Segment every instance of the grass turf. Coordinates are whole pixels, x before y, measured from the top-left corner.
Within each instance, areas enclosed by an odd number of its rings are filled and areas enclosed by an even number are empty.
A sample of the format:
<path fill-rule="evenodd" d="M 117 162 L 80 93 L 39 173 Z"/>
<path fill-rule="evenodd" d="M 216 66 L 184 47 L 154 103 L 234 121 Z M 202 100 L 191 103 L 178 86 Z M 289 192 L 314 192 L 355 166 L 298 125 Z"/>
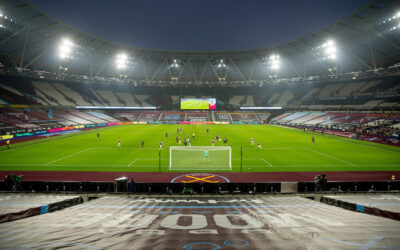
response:
<path fill-rule="evenodd" d="M 77 133 L 73 136 L 61 136 L 57 139 L 50 140 L 44 139 L 38 141 L 12 145 L 12 149 L 0 151 L 0 170 L 41 171 L 111 171 L 154 172 L 159 170 L 159 155 L 158 148 L 160 139 L 164 144 L 161 153 L 161 171 L 179 171 L 169 169 L 169 146 L 176 146 L 177 127 L 182 128 L 181 139 L 195 132 L 195 140 L 192 140 L 192 146 L 211 146 L 211 138 L 217 134 L 228 139 L 228 145 L 232 147 L 232 170 L 222 169 L 214 169 L 218 172 L 240 171 L 240 148 L 243 147 L 243 172 L 250 172 L 331 171 L 400 171 L 400 148 L 326 135 L 313 134 L 304 134 L 301 130 L 264 125 L 128 125 Z M 254 137 L 256 142 L 260 141 L 263 148 L 259 149 L 255 146 L 250 146 L 250 137 Z M 139 148 L 141 139 L 145 140 L 144 149 Z M 122 146 L 117 148 L 117 140 L 120 136 Z M 97 141 L 96 134 L 99 130 L 101 139 Z M 216 146 L 223 146 L 223 142 L 216 141 Z M 317 139 L 314 145 L 311 140 L 312 135 Z M 209 135 L 205 132 L 209 127 Z M 212 172 L 209 167 L 205 171 Z M 192 171 L 198 172 L 202 170 L 196 169 Z M 167 131 L 168 139 L 164 138 Z"/>

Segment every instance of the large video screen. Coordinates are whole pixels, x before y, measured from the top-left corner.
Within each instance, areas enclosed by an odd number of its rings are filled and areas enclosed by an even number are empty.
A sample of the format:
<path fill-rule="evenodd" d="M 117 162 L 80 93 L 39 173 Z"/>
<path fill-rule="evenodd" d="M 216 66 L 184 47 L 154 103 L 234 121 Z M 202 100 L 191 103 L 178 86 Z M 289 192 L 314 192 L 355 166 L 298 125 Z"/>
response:
<path fill-rule="evenodd" d="M 215 110 L 216 108 L 216 98 L 182 98 L 181 101 L 181 109 L 208 109 Z"/>

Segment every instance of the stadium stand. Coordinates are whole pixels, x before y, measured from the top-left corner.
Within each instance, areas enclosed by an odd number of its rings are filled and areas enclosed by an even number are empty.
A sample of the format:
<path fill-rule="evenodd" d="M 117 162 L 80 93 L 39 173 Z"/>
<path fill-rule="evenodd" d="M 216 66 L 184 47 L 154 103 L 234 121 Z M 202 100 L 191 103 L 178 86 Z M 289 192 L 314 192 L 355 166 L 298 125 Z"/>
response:
<path fill-rule="evenodd" d="M 291 114 L 280 119 L 278 120 L 281 122 L 291 122 L 291 121 L 299 118 L 308 114 L 310 112 L 298 112 Z"/>
<path fill-rule="evenodd" d="M 151 107 L 152 105 L 151 106 L 148 102 L 147 104 L 147 98 L 150 96 L 146 95 L 136 95 L 137 100 L 138 100 L 137 102 L 143 107 Z"/>
<path fill-rule="evenodd" d="M 154 122 L 158 121 L 162 113 L 160 112 L 155 111 L 153 112 L 149 112 L 145 111 L 147 112 L 141 112 L 138 118 L 136 119 L 139 121 L 143 121 Z"/>
<path fill-rule="evenodd" d="M 187 117 L 186 119 L 187 121 L 200 122 L 210 121 L 209 114 L 205 112 L 187 112 Z"/>
<path fill-rule="evenodd" d="M 119 118 L 120 119 L 124 119 L 130 121 L 136 121 L 138 117 L 139 117 L 141 113 L 139 112 L 117 112 L 119 113 L 115 113 L 114 116 Z"/>
<path fill-rule="evenodd" d="M 43 93 L 43 97 L 47 99 L 47 100 L 51 102 L 56 103 L 62 106 L 75 106 L 76 104 L 69 98 L 67 99 L 65 95 L 61 94 L 58 90 L 54 88 L 52 84 L 45 82 L 33 82 L 34 87 L 35 87 L 38 92 Z"/>
<path fill-rule="evenodd" d="M 216 113 L 216 119 L 219 121 L 230 121 L 232 120 L 230 114 L 228 113 Z"/>
<path fill-rule="evenodd" d="M 180 121 L 184 120 L 185 114 L 186 113 L 174 112 L 162 112 L 162 114 L 160 120 L 161 121 Z"/>
<path fill-rule="evenodd" d="M 74 104 L 80 106 L 89 106 L 93 105 L 93 103 L 86 101 L 80 94 L 60 83 L 54 83 L 53 85 L 58 91 L 62 93 L 67 97 L 71 98 L 72 99 Z"/>
<path fill-rule="evenodd" d="M 326 114 L 327 113 L 321 112 L 313 112 L 306 115 L 300 117 L 291 121 L 290 123 L 293 124 L 307 124 L 308 121 L 315 119 Z"/>
<path fill-rule="evenodd" d="M 118 107 L 121 106 L 125 106 L 119 102 L 117 97 L 116 96 L 113 92 L 114 91 L 104 90 L 97 90 L 96 92 L 98 93 L 102 100 L 106 100 L 104 101 L 110 105 L 108 106 L 114 106 Z"/>
<path fill-rule="evenodd" d="M 277 102 L 277 103 L 274 104 L 274 106 L 282 107 L 283 106 L 287 106 L 288 103 L 292 100 L 293 100 L 294 96 L 291 91 L 285 91 L 279 98 Z"/>
<path fill-rule="evenodd" d="M 69 110 L 67 110 L 67 112 L 75 116 L 86 120 L 90 122 L 91 123 L 103 123 L 107 122 L 107 121 L 96 116 L 94 116 L 89 113 L 79 111 L 71 109 Z"/>
<path fill-rule="evenodd" d="M 254 122 L 259 121 L 259 120 L 255 113 L 231 113 L 232 120 L 235 121 L 250 122 Z"/>
<path fill-rule="evenodd" d="M 136 102 L 131 93 L 126 93 L 116 92 L 116 94 L 119 98 L 123 100 L 126 106 L 137 107 L 141 106 L 137 103 Z"/>
<path fill-rule="evenodd" d="M 115 118 L 103 113 L 94 111 L 88 111 L 87 113 L 93 116 L 101 119 L 108 122 L 120 122 L 119 120 L 115 119 Z"/>

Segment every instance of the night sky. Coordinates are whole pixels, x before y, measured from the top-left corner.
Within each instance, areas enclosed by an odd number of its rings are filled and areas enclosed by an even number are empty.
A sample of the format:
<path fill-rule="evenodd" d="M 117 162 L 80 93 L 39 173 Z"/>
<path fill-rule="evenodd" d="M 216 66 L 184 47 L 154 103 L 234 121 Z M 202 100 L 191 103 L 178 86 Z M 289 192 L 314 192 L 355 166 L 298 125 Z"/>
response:
<path fill-rule="evenodd" d="M 350 14 L 371 1 L 367 0 L 310 0 L 306 1 L 286 0 L 271 1 L 267 0 L 158 0 L 60 0 L 30 0 L 28 1 L 46 13 L 95 36 L 124 45 L 142 48 L 173 50 L 222 50 L 245 49 L 265 47 L 295 39 L 324 27 Z"/>

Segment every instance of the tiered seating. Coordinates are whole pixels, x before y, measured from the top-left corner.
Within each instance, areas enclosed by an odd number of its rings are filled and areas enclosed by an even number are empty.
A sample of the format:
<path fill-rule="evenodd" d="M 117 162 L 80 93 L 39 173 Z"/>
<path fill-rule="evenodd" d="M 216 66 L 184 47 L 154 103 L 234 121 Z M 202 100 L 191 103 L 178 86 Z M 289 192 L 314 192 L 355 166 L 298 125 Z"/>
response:
<path fill-rule="evenodd" d="M 251 122 L 252 121 L 259 121 L 258 118 L 255 113 L 231 113 L 232 120 L 235 121 Z"/>
<path fill-rule="evenodd" d="M 1 112 L 7 114 L 7 115 L 18 119 L 25 122 L 29 123 L 30 122 L 36 121 L 40 120 L 36 117 L 32 115 L 27 112 L 24 112 L 24 110 L 16 110 L 5 108 L 1 110 Z"/>
<path fill-rule="evenodd" d="M 136 95 L 136 98 L 139 100 L 142 107 L 152 107 L 152 105 L 150 105 L 150 104 L 146 102 L 146 100 L 148 97 L 148 95 Z"/>
<path fill-rule="evenodd" d="M 284 113 L 275 117 L 272 118 L 271 121 L 277 121 L 285 117 L 291 115 L 289 114 L 293 114 L 291 113 L 285 112 L 287 113 Z"/>
<path fill-rule="evenodd" d="M 158 120 L 160 116 L 161 113 L 159 112 L 142 112 L 138 119 L 138 120 L 142 121 L 146 121 L 153 122 Z"/>
<path fill-rule="evenodd" d="M 321 89 L 320 87 L 317 87 L 312 89 L 300 100 L 302 101 L 312 97 L 315 95 L 317 95 Z"/>
<path fill-rule="evenodd" d="M 249 95 L 250 96 L 245 96 L 239 104 L 240 104 L 240 106 L 254 107 L 254 100 L 253 96 Z"/>
<path fill-rule="evenodd" d="M 367 114 L 347 114 L 345 117 L 341 118 L 335 120 L 335 122 L 343 124 L 347 124 L 356 125 L 360 124 L 362 120 L 366 115 Z"/>
<path fill-rule="evenodd" d="M 8 86 L 4 84 L 0 84 L 0 88 L 1 88 L 15 94 L 20 96 L 24 96 L 25 95 L 18 90 L 14 88 Z"/>
<path fill-rule="evenodd" d="M 384 102 L 383 100 L 373 100 L 369 101 L 362 106 L 369 107 L 376 107 L 380 104 Z"/>
<path fill-rule="evenodd" d="M 178 96 L 173 96 L 175 95 L 171 96 L 172 102 L 176 102 L 180 101 L 180 97 Z"/>
<path fill-rule="evenodd" d="M 291 91 L 285 91 L 279 98 L 277 103 L 273 105 L 279 107 L 286 106 L 288 102 L 294 99 L 294 97 Z"/>
<path fill-rule="evenodd" d="M 349 83 L 345 84 L 343 88 L 339 90 L 338 96 L 343 97 L 351 96 L 351 94 L 359 90 L 362 86 L 366 84 L 365 82 L 356 82 L 354 83 Z"/>
<path fill-rule="evenodd" d="M 54 83 L 53 86 L 65 95 L 73 99 L 76 103 L 76 105 L 83 106 L 91 106 L 92 104 L 84 100 L 84 99 L 79 93 L 74 91 L 71 89 L 60 83 Z"/>
<path fill-rule="evenodd" d="M 188 112 L 187 115 L 187 120 L 190 121 L 205 121 L 209 120 L 208 118 L 208 114 L 204 112 Z"/>
<path fill-rule="evenodd" d="M 272 105 L 276 100 L 280 97 L 281 93 L 274 93 L 272 97 L 268 100 L 268 103 Z"/>
<path fill-rule="evenodd" d="M 108 122 L 120 122 L 120 121 L 114 118 L 103 113 L 92 111 L 88 111 L 87 113 L 93 116 L 101 119 Z"/>
<path fill-rule="evenodd" d="M 54 109 L 53 114 L 66 120 L 64 120 L 58 123 L 60 123 L 64 125 L 68 125 L 83 124 L 88 124 L 93 123 L 89 121 L 73 115 L 69 113 L 64 112 L 59 110 L 55 110 Z"/>
<path fill-rule="evenodd" d="M 291 122 L 291 121 L 303 116 L 307 115 L 310 112 L 298 112 L 294 113 L 284 117 L 277 122 Z"/>
<path fill-rule="evenodd" d="M 33 82 L 34 87 L 38 90 L 40 90 L 36 92 L 38 93 L 42 92 L 46 94 L 41 97 L 44 98 L 51 102 L 56 103 L 50 98 L 54 98 L 58 103 L 59 104 L 63 106 L 75 106 L 75 103 L 72 102 L 66 99 L 64 95 L 63 95 L 58 91 L 54 88 L 53 88 L 52 84 L 50 84 L 46 82 Z"/>
<path fill-rule="evenodd" d="M 116 113 L 115 116 L 117 117 L 121 117 L 119 118 L 127 120 L 132 121 L 136 121 L 137 119 L 140 115 L 140 113 L 138 112 L 122 112 L 120 113 Z"/>
<path fill-rule="evenodd" d="M 234 96 L 229 100 L 229 104 L 236 106 L 240 106 L 240 102 L 242 101 L 245 96 Z"/>
<path fill-rule="evenodd" d="M 394 107 L 399 106 L 399 103 L 395 102 L 385 102 L 378 105 L 380 107 Z"/>
<path fill-rule="evenodd" d="M 183 120 L 185 115 L 184 113 L 172 112 L 165 112 L 161 115 L 161 119 L 159 120 L 168 121 L 179 121 Z"/>
<path fill-rule="evenodd" d="M 359 89 L 359 93 L 363 93 L 367 92 L 370 88 L 372 88 L 381 83 L 382 83 L 383 80 L 373 80 L 375 81 L 370 81 L 365 85 L 361 88 Z"/>
<path fill-rule="evenodd" d="M 4 113 L 0 113 L 0 122 L 6 124 L 13 125 L 13 126 L 25 129 L 37 129 L 41 128 L 40 126 L 33 124 L 28 123 L 27 121 L 23 121 L 14 117 L 8 115 Z"/>
<path fill-rule="evenodd" d="M 268 119 L 270 116 L 270 114 L 268 113 L 259 113 L 255 114 L 257 115 L 259 119 L 263 121 Z"/>
<path fill-rule="evenodd" d="M 216 113 L 215 115 L 217 120 L 220 121 L 230 121 L 231 119 L 229 113 Z"/>
<path fill-rule="evenodd" d="M 98 117 L 91 115 L 88 113 L 83 112 L 76 110 L 68 110 L 68 114 L 69 113 L 77 117 L 81 118 L 90 122 L 91 123 L 103 123 L 107 122 L 107 121 Z"/>
<path fill-rule="evenodd" d="M 337 92 L 342 88 L 344 84 L 330 84 L 326 86 L 320 91 L 319 97 L 328 97 L 337 96 Z"/>
<path fill-rule="evenodd" d="M 314 119 L 310 120 L 306 122 L 303 123 L 307 125 L 312 125 L 321 124 L 327 121 L 332 115 L 330 114 L 326 114 L 321 116 L 320 116 Z"/>
<path fill-rule="evenodd" d="M 99 102 L 100 100 L 100 104 L 104 106 L 106 106 L 110 105 L 108 101 L 108 100 L 105 99 L 97 93 L 94 89 L 90 89 L 89 91 L 90 93 L 88 94 L 92 94 Z"/>
<path fill-rule="evenodd" d="M 326 114 L 327 113 L 321 112 L 313 112 L 306 115 L 300 117 L 291 121 L 291 123 L 295 124 L 299 124 L 308 123 L 306 122 L 314 119 L 320 116 L 322 116 Z"/>
<path fill-rule="evenodd" d="M 116 92 L 116 95 L 125 102 L 126 106 L 134 107 L 138 107 L 140 106 L 139 104 L 135 102 L 135 100 L 131 94 L 129 93 Z"/>
<path fill-rule="evenodd" d="M 118 99 L 114 94 L 112 91 L 104 90 L 97 90 L 97 93 L 104 99 L 112 106 L 122 106 L 122 105 L 118 100 Z"/>

